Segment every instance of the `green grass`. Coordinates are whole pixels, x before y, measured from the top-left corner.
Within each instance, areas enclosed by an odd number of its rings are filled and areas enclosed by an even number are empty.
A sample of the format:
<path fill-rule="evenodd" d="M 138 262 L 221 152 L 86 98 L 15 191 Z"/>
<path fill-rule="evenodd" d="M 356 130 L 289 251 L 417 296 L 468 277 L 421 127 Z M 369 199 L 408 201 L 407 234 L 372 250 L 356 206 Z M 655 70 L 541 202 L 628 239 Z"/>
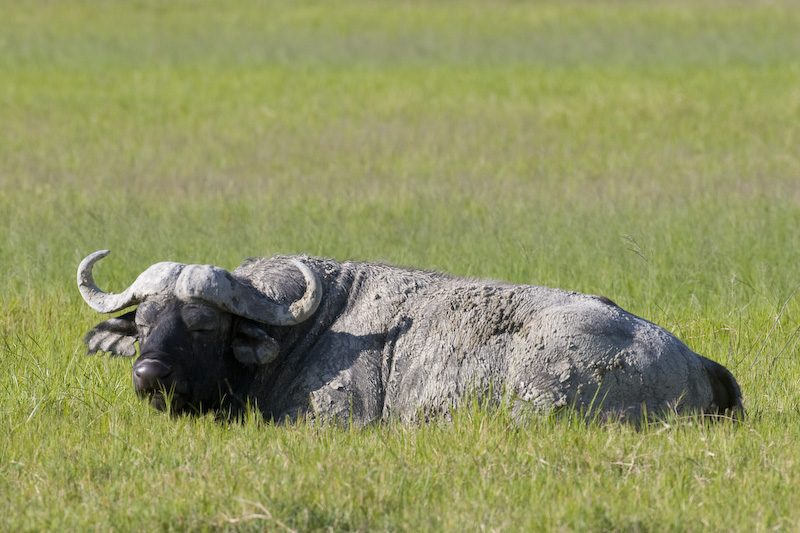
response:
<path fill-rule="evenodd" d="M 6 530 L 409 530 L 797 530 L 800 526 L 800 450 L 799 273 L 800 211 L 800 4 L 793 2 L 405 2 L 175 2 L 1 1 L 0 28 L 0 512 Z M 242 423 L 165 416 L 138 402 L 131 389 L 129 360 L 84 357 L 81 336 L 102 318 L 84 305 L 74 284 L 76 266 L 86 254 L 105 247 L 113 254 L 96 268 L 99 285 L 118 291 L 154 261 L 171 260 L 235 267 L 246 256 L 302 252 L 345 259 L 377 260 L 471 276 L 553 286 L 607 295 L 624 307 L 673 331 L 696 351 L 729 366 L 742 386 L 749 417 L 739 425 L 674 419 L 640 429 L 543 416 L 516 428 L 507 414 L 465 408 L 451 424 L 344 429 L 270 425 L 254 416 Z"/>

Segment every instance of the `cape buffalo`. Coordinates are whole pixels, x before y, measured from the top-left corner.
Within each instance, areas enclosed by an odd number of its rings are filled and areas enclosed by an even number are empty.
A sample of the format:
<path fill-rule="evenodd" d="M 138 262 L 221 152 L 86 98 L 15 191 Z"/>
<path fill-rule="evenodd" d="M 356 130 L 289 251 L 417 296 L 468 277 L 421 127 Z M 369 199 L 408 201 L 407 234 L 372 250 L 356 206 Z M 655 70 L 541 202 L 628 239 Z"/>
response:
<path fill-rule="evenodd" d="M 78 268 L 78 286 L 85 301 L 98 312 L 113 313 L 138 304 L 138 308 L 100 323 L 84 337 L 89 351 L 135 357 L 137 340 L 140 353 L 132 368 L 135 392 L 150 399 L 155 408 L 195 412 L 256 406 L 268 420 L 295 420 L 302 416 L 324 420 L 344 420 L 362 424 L 381 419 L 414 420 L 447 413 L 469 397 L 495 402 L 510 401 L 515 413 L 572 406 L 607 417 L 630 419 L 672 411 L 709 414 L 738 413 L 743 409 L 740 388 L 727 368 L 698 355 L 661 327 L 624 311 L 608 299 L 550 288 L 466 279 L 374 263 L 344 262 L 305 256 L 280 256 L 248 260 L 231 272 L 212 266 L 162 262 L 151 266 L 120 294 L 102 292 L 93 281 L 92 266 L 110 252 L 101 250 L 86 257 Z"/>

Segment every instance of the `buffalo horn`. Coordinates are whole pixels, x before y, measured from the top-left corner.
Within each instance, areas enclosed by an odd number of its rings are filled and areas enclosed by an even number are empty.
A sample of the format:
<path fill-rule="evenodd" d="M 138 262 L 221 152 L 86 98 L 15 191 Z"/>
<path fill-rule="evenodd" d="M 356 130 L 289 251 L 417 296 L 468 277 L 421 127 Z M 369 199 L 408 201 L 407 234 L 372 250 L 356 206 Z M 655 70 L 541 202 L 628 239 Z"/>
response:
<path fill-rule="evenodd" d="M 316 274 L 302 262 L 294 260 L 292 262 L 303 274 L 306 284 L 306 290 L 301 298 L 289 305 L 278 304 L 259 291 L 237 279 L 224 269 L 207 265 L 189 265 L 179 278 L 176 288 L 176 296 L 183 301 L 201 300 L 230 313 L 250 319 L 260 323 L 281 326 L 289 326 L 299 324 L 311 316 L 319 306 L 322 295 L 322 290 Z"/>
<path fill-rule="evenodd" d="M 227 312 L 253 320 L 260 323 L 281 326 L 291 326 L 304 321 L 315 312 L 321 301 L 322 289 L 316 274 L 301 261 L 291 261 L 302 273 L 306 282 L 306 290 L 302 297 L 289 305 L 277 304 L 260 292 L 239 280 L 223 269 L 208 265 L 188 265 L 172 262 L 163 262 L 152 265 L 139 276 L 132 285 L 120 294 L 107 293 L 98 288 L 93 279 L 92 270 L 94 264 L 109 254 L 109 250 L 101 250 L 86 257 L 78 267 L 77 279 L 80 292 L 89 306 L 102 313 L 111 313 L 139 303 L 152 296 L 175 297 L 182 301 L 200 300 Z"/>
<path fill-rule="evenodd" d="M 171 293 L 176 282 L 186 265 L 172 262 L 161 262 L 153 265 L 146 270 L 135 280 L 133 284 L 120 294 L 107 293 L 98 288 L 93 279 L 92 270 L 95 263 L 109 254 L 109 250 L 102 250 L 93 253 L 86 257 L 79 265 L 77 275 L 77 281 L 80 292 L 87 304 L 95 310 L 104 313 L 112 313 L 142 302 L 147 297 L 157 295 L 167 295 Z"/>

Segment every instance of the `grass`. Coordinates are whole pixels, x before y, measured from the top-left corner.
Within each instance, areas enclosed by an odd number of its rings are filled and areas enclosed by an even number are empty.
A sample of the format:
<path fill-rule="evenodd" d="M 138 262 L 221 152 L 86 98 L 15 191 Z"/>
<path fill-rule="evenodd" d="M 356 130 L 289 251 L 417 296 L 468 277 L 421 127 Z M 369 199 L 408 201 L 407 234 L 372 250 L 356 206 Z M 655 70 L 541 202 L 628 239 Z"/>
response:
<path fill-rule="evenodd" d="M 796 530 L 800 525 L 797 469 L 800 395 L 798 276 L 800 178 L 800 6 L 792 2 L 511 2 L 293 3 L 242 1 L 143 2 L 0 2 L 0 422 L 0 508 L 7 530 L 679 530 Z M 105 247 L 113 254 L 96 268 L 99 285 L 118 291 L 154 261 L 171 260 L 235 267 L 246 256 L 301 252 L 345 259 L 379 260 L 459 274 L 606 294 L 627 309 L 669 328 L 698 352 L 729 366 L 743 387 L 749 417 L 741 424 L 707 424 L 695 419 L 674 419 L 640 429 L 545 416 L 515 428 L 506 414 L 465 408 L 452 423 L 410 427 L 379 425 L 357 430 L 272 425 L 255 417 L 232 425 L 207 418 L 169 418 L 139 403 L 130 389 L 130 361 L 83 356 L 82 334 L 101 319 L 80 300 L 73 277 L 82 257 Z"/>

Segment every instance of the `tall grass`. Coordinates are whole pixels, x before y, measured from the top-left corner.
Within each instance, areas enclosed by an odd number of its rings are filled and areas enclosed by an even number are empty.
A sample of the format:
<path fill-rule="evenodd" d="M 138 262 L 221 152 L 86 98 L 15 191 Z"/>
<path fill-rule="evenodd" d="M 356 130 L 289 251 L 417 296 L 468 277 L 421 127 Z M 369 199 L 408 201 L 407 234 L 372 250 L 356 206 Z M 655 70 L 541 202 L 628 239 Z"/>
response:
<path fill-rule="evenodd" d="M 145 2 L 0 2 L 0 442 L 0 507 L 7 530 L 602 530 L 760 530 L 800 528 L 798 485 L 798 285 L 800 173 L 800 10 L 794 2 L 535 2 L 399 3 Z M 452 422 L 409 427 L 379 424 L 361 430 L 272 425 L 254 415 L 242 423 L 165 416 L 138 402 L 130 388 L 130 361 L 84 356 L 80 336 L 102 318 L 85 306 L 74 287 L 75 268 L 84 255 L 104 247 L 114 253 L 96 268 L 99 285 L 118 291 L 154 261 L 171 260 L 235 267 L 246 256 L 301 252 L 345 259 L 378 260 L 472 276 L 599 293 L 674 332 L 697 351 L 730 367 L 742 385 L 749 417 L 741 424 L 708 424 L 696 419 L 671 419 L 645 428 L 588 423 L 578 415 L 537 418 L 517 428 L 506 414 L 466 408 Z"/>

